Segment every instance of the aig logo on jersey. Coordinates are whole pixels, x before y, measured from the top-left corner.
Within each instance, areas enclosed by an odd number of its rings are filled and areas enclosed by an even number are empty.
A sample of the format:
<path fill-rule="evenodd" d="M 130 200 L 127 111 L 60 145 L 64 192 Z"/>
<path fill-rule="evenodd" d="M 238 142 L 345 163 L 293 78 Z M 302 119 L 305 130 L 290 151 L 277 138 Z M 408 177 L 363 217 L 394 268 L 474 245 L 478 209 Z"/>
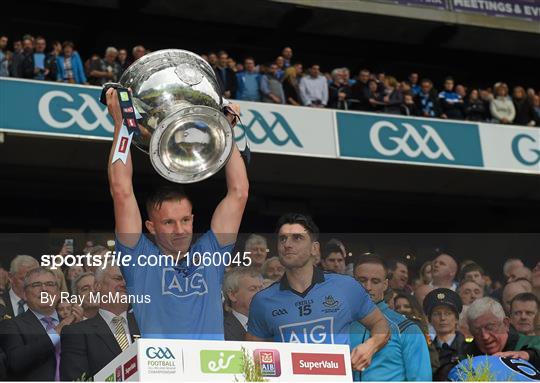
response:
<path fill-rule="evenodd" d="M 283 325 L 279 327 L 282 342 L 291 343 L 303 343 L 326 344 L 334 344 L 334 333 L 333 329 L 334 317 L 326 317 L 320 319 Z"/>
<path fill-rule="evenodd" d="M 203 275 L 199 270 L 203 269 L 202 265 L 192 274 L 186 277 L 179 273 L 174 268 L 164 268 L 162 276 L 162 295 L 173 295 L 179 297 L 187 297 L 193 295 L 204 295 L 208 293 L 208 287 Z"/>

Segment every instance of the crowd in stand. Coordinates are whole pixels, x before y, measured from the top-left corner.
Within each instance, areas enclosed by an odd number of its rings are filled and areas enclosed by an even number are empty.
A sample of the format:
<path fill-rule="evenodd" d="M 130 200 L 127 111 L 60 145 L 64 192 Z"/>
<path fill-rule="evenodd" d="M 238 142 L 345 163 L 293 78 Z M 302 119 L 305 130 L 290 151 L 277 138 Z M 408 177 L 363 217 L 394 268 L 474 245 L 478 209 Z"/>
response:
<path fill-rule="evenodd" d="M 455 257 L 447 253 L 441 253 L 423 264 L 419 270 L 410 270 L 407 259 L 388 259 L 380 254 L 370 253 L 352 256 L 340 239 L 332 239 L 323 246 L 319 245 L 312 262 L 317 269 L 330 273 L 350 275 L 363 285 L 372 301 L 380 308 L 401 338 L 391 338 L 359 380 L 385 380 L 397 377 L 401 380 L 448 380 L 448 371 L 467 355 L 512 353 L 540 368 L 540 261 L 535 265 L 517 258 L 506 260 L 503 266 L 504 284 L 496 282 L 474 260 L 464 260 L 459 263 Z M 58 317 L 55 328 L 61 347 L 62 361 L 56 377 L 63 380 L 80 380 L 82 374 L 92 376 L 137 338 L 138 328 L 128 304 L 116 303 L 105 305 L 91 302 L 88 298 L 91 293 L 125 290 L 125 282 L 117 266 L 110 266 L 103 270 L 93 266 L 72 266 L 46 274 L 33 257 L 20 255 L 13 260 L 8 270 L 0 269 L 0 345 L 8 355 L 5 367 L 0 357 L 0 373 L 12 380 L 28 372 L 23 366 L 32 366 L 33 371 L 44 371 L 38 366 L 46 361 L 41 353 L 25 349 L 27 364 L 13 361 L 23 350 L 22 341 L 14 342 L 8 322 L 30 309 L 39 313 L 38 292 L 51 290 L 53 286 L 79 297 L 81 303 L 57 303 L 56 310 Z M 279 257 L 271 256 L 265 236 L 253 234 L 246 241 L 244 250 L 250 254 L 251 265 L 228 268 L 222 284 L 225 340 L 245 340 L 253 295 L 276 282 L 280 283 L 285 271 Z M 93 326 L 105 325 L 99 321 L 111 311 L 124 319 L 120 337 L 116 326 L 108 333 L 114 346 L 110 349 L 98 349 L 82 324 L 89 320 Z M 105 257 L 109 248 L 88 242 L 84 253 Z M 351 349 L 362 337 L 362 325 L 351 331 Z M 390 361 L 397 346 L 400 351 L 402 367 Z M 65 244 L 59 255 L 71 254 L 74 250 Z M 37 373 L 27 377 L 37 380 L 41 376 Z M 80 356 L 93 348 L 95 354 Z"/>
<path fill-rule="evenodd" d="M 336 68 L 328 72 L 323 72 L 318 64 L 310 62 L 308 66 L 294 58 L 292 47 L 285 47 L 279 56 L 267 63 L 257 63 L 254 57 L 247 57 L 241 62 L 237 62 L 224 51 L 201 54 L 214 69 L 225 98 L 321 108 L 329 108 L 391 114 L 530 126 L 540 126 L 540 91 L 517 84 L 511 89 L 505 82 L 497 82 L 483 89 L 471 88 L 448 76 L 438 91 L 430 78 L 422 78 L 419 73 L 412 73 L 401 82 L 393 76 L 382 72 L 374 73 L 367 69 L 361 69 L 355 78 L 347 67 Z M 129 56 L 127 49 L 106 48 L 103 58 L 96 53 L 86 60 L 81 59 L 72 41 L 46 43 L 45 38 L 26 35 L 21 40 L 13 41 L 12 50 L 8 50 L 8 36 L 0 36 L 0 76 L 4 76 L 95 85 L 118 81 L 122 73 L 131 63 L 149 52 L 141 45 L 134 46 Z"/>

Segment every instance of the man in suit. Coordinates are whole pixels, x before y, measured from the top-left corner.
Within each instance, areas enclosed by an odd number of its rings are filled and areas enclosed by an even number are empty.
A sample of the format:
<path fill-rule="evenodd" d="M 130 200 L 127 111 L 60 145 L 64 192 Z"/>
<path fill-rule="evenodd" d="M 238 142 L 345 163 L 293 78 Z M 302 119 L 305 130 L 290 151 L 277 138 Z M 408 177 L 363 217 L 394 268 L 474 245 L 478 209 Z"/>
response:
<path fill-rule="evenodd" d="M 224 318 L 224 332 L 225 340 L 229 340 L 240 341 L 244 340 L 247 328 L 249 309 L 253 297 L 262 287 L 263 278 L 261 274 L 252 268 L 243 267 L 239 267 L 233 269 L 225 274 L 223 285 L 223 290 L 227 305 L 231 310 L 225 313 Z"/>
<path fill-rule="evenodd" d="M 26 255 L 18 255 L 12 260 L 8 277 L 10 282 L 11 287 L 5 290 L 2 299 L 5 303 L 6 313 L 9 317 L 13 318 L 25 312 L 28 308 L 25 297 L 24 280 L 25 277 L 28 272 L 39 267 L 38 261 L 33 257 Z M 1 315 L 0 320 L 5 316 Z"/>
<path fill-rule="evenodd" d="M 2 321 L 0 325 L 0 343 L 7 357 L 7 374 L 8 380 L 47 381 L 59 380 L 59 354 L 60 338 L 59 334 L 63 326 L 74 318 L 67 319 L 60 323 L 55 308 L 59 293 L 59 286 L 55 275 L 49 270 L 39 267 L 30 271 L 24 279 L 24 291 L 28 310 L 13 319 Z"/>
<path fill-rule="evenodd" d="M 215 74 L 221 86 L 222 92 L 222 96 L 226 98 L 231 98 L 236 94 L 237 86 L 237 80 L 236 75 L 232 69 L 228 67 L 228 54 L 224 51 L 220 51 L 218 54 L 218 62 L 216 67 L 214 68 Z"/>
<path fill-rule="evenodd" d="M 119 267 L 110 265 L 106 268 L 96 270 L 94 290 L 101 300 L 98 314 L 92 318 L 64 328 L 61 335 L 62 354 L 61 359 L 61 379 L 71 381 L 82 378 L 87 379 L 93 376 L 130 345 L 140 333 L 133 314 L 127 312 L 130 304 L 122 302 L 121 296 L 127 299 L 126 284 Z M 108 301 L 111 293 L 115 300 Z"/>

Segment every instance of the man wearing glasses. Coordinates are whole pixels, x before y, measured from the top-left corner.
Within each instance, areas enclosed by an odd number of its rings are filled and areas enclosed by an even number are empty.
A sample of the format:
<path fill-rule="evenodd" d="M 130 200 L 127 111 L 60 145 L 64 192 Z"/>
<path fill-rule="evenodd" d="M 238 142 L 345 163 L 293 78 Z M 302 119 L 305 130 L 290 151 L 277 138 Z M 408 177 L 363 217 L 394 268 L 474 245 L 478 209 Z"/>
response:
<path fill-rule="evenodd" d="M 519 334 L 511 327 L 508 319 L 501 305 L 496 301 L 491 298 L 486 297 L 475 301 L 470 305 L 466 315 L 469 327 L 474 337 L 474 342 L 468 345 L 465 350 L 464 354 L 474 356 L 487 354 L 515 359 L 522 359 L 527 361 L 537 368 L 540 368 L 540 338 L 537 336 L 527 336 Z"/>
<path fill-rule="evenodd" d="M 60 331 L 64 325 L 71 323 L 74 318 L 70 316 L 61 322 L 55 309 L 59 294 L 59 287 L 55 275 L 49 270 L 39 267 L 30 271 L 24 279 L 24 290 L 28 310 L 12 320 L 5 320 L 0 323 L 0 343 L 4 351 L 9 357 L 7 363 L 7 374 L 8 380 L 24 380 L 37 381 L 41 380 L 54 381 L 59 379 Z"/>

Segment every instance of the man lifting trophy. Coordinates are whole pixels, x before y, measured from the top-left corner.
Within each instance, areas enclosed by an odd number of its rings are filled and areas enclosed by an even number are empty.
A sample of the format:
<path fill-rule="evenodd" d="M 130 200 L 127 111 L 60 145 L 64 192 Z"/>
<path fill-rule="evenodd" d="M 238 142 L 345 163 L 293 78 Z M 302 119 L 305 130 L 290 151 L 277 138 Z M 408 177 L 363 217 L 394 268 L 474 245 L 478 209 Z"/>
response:
<path fill-rule="evenodd" d="M 135 62 L 125 71 L 120 80 L 121 88 L 111 87 L 106 90 L 105 97 L 115 128 L 108 166 L 109 183 L 114 205 L 117 258 L 132 257 L 129 266 L 121 266 L 129 295 L 149 297 L 150 303 L 134 303 L 133 308 L 143 337 L 223 340 L 223 314 L 221 306 L 221 286 L 225 268 L 224 255 L 232 252 L 247 200 L 249 185 L 244 161 L 234 141 L 232 128 L 239 114 L 239 108 L 236 104 L 225 105 L 212 68 L 200 56 L 184 50 L 162 50 L 144 56 Z M 191 183 L 207 178 L 225 166 L 227 193 L 215 209 L 209 230 L 192 245 L 193 217 L 191 201 L 178 185 L 172 184 L 154 191 L 146 202 L 147 219 L 144 223 L 152 240 L 142 233 L 143 223 L 132 185 L 133 168 L 129 146 L 131 142 L 149 154 L 153 166 L 162 177 L 177 183 Z M 196 266 L 191 254 L 218 253 L 221 257 L 213 257 L 211 266 Z M 174 261 L 156 266 L 145 265 L 144 259 L 150 255 L 168 255 Z"/>

